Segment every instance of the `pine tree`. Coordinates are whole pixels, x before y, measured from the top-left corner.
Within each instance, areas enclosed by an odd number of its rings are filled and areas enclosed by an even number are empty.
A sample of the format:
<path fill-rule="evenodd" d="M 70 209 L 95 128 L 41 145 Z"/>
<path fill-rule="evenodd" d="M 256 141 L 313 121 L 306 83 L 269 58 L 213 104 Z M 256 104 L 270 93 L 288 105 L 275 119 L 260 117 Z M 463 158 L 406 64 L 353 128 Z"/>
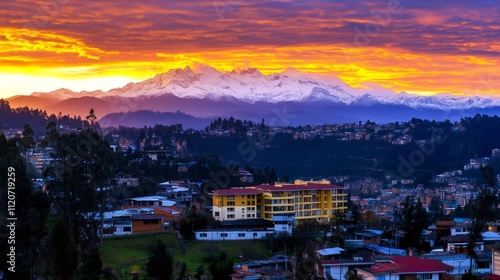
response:
<path fill-rule="evenodd" d="M 149 277 L 159 280 L 172 280 L 173 269 L 174 259 L 172 253 L 166 250 L 166 245 L 160 240 L 154 240 L 151 245 L 148 251 L 147 273 Z"/>

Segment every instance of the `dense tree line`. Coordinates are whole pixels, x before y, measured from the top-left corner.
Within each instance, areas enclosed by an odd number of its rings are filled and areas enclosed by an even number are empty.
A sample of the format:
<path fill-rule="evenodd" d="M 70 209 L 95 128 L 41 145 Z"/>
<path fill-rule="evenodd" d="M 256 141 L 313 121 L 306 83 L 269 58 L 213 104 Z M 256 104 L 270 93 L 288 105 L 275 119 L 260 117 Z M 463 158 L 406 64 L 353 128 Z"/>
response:
<path fill-rule="evenodd" d="M 21 154 L 21 148 L 24 144 L 22 138 L 13 138 L 7 139 L 4 134 L 0 134 L 0 188 L 1 192 L 0 197 L 0 215 L 7 218 L 8 181 L 7 177 L 9 172 L 14 174 L 14 189 L 10 189 L 15 193 L 15 208 L 14 215 L 17 219 L 16 226 L 15 244 L 10 244 L 15 246 L 16 259 L 15 268 L 16 273 L 8 275 L 9 279 L 29 279 L 33 275 L 41 275 L 50 266 L 44 257 L 49 251 L 42 245 L 48 241 L 46 224 L 49 216 L 49 199 L 46 194 L 33 189 L 27 171 L 25 160 Z M 2 250 L 0 258 L 2 270 L 7 272 L 6 251 L 11 246 L 2 246 Z M 4 231 L 7 230 L 7 221 L 2 218 L 0 230 Z M 7 244 L 7 239 L 1 241 L 2 244 Z M 1 232 L 8 236 L 10 232 Z"/>
<path fill-rule="evenodd" d="M 0 131 L 12 128 L 18 129 L 22 128 L 28 123 L 37 135 L 43 135 L 46 126 L 51 122 L 61 125 L 66 125 L 72 128 L 77 128 L 82 127 L 82 123 L 83 121 L 80 116 L 75 116 L 63 115 L 60 113 L 57 115 L 53 114 L 49 114 L 45 111 L 37 109 L 32 109 L 27 107 L 11 108 L 9 102 L 3 99 L 0 99 Z M 100 127 L 97 124 L 96 128 Z"/>
<path fill-rule="evenodd" d="M 114 156 L 108 144 L 96 130 L 89 128 L 76 132 L 60 135 L 53 125 L 48 126 L 44 145 L 53 148 L 52 163 L 44 170 L 44 178 L 47 185 L 47 192 L 34 190 L 26 170 L 28 164 L 23 152 L 35 145 L 33 130 L 26 124 L 22 136 L 6 139 L 5 134 L 0 134 L 0 169 L 6 171 L 10 167 L 15 169 L 16 185 L 16 216 L 18 223 L 16 229 L 16 273 L 9 276 L 9 279 L 32 279 L 44 276 L 56 279 L 100 279 L 102 265 L 96 245 L 100 241 L 98 234 L 99 221 L 109 202 L 109 194 L 114 178 Z M 0 174 L 2 213 L 6 210 L 7 179 L 4 171 Z M 7 255 L 2 253 L 2 257 Z"/>

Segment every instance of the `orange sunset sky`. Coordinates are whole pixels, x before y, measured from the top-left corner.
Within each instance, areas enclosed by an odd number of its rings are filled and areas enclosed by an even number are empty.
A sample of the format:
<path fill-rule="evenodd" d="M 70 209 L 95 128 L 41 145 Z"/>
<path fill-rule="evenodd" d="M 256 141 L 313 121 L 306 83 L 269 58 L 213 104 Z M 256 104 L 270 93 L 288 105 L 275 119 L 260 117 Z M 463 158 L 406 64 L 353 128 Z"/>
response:
<path fill-rule="evenodd" d="M 353 87 L 361 87 L 373 82 L 398 92 L 403 91 L 421 94 L 449 93 L 459 95 L 479 95 L 500 96 L 500 6 L 498 1 L 467 1 L 394 0 L 296 1 L 290 0 L 268 1 L 216 0 L 196 1 L 146 0 L 138 1 L 14 0 L 3 3 L 0 12 L 0 97 L 54 90 L 63 87 L 75 90 L 106 90 L 151 77 L 158 73 L 185 66 L 197 62 L 210 65 L 220 70 L 254 67 L 266 74 L 282 71 L 289 67 L 308 72 L 314 72 L 337 76 Z"/>

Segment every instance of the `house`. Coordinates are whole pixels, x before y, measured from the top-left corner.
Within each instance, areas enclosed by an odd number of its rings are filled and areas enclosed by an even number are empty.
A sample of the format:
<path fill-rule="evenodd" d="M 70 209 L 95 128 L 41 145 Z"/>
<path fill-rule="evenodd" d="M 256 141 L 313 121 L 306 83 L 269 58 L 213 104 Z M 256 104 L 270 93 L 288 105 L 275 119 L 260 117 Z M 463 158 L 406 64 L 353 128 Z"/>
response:
<path fill-rule="evenodd" d="M 351 272 L 355 272 L 357 268 L 367 268 L 372 266 L 375 262 L 372 260 L 365 260 L 361 258 L 356 257 L 355 259 L 351 260 L 347 259 L 331 260 L 323 260 L 319 262 L 318 269 L 318 276 L 327 278 L 329 276 L 335 279 L 345 279 L 346 273 Z"/>
<path fill-rule="evenodd" d="M 167 181 L 159 184 L 156 187 L 156 194 L 161 196 L 165 196 L 166 199 L 174 201 L 180 203 L 190 203 L 193 201 L 193 197 L 196 193 L 191 188 L 187 187 L 181 186 L 177 183 Z"/>
<path fill-rule="evenodd" d="M 408 280 L 412 279 L 433 280 L 437 280 L 442 279 L 442 275 L 446 274 L 449 271 L 453 270 L 453 267 L 445 264 L 438 260 L 423 259 L 412 256 L 399 256 L 391 259 L 387 262 L 382 262 L 376 263 L 372 266 L 367 268 L 357 268 L 357 274 L 361 276 L 366 280 L 377 280 L 381 279 L 392 280 Z"/>
<path fill-rule="evenodd" d="M 491 274 L 485 276 L 482 278 L 489 280 L 499 280 L 500 278 L 500 245 L 490 245 L 487 247 L 491 249 L 492 264 L 491 269 Z"/>
<path fill-rule="evenodd" d="M 442 251 L 438 250 L 434 250 L 430 253 L 421 255 L 421 258 L 428 259 L 432 259 L 441 261 L 445 264 L 452 266 L 453 270 L 448 272 L 448 275 L 459 278 L 470 269 L 470 264 L 472 263 L 472 270 L 473 274 L 478 275 L 485 275 L 491 273 L 491 253 L 484 251 L 477 251 L 477 259 L 473 257 L 472 261 L 468 255 L 463 253 L 461 254 L 457 254 L 449 252 Z"/>
<path fill-rule="evenodd" d="M 163 224 L 163 220 L 164 216 L 156 214 L 136 214 L 131 216 L 133 234 L 143 233 L 147 232 L 151 233 L 156 232 L 160 232 L 164 230 Z"/>
<path fill-rule="evenodd" d="M 331 248 L 327 248 L 321 249 L 316 251 L 317 257 L 319 261 L 315 268 L 318 272 L 318 276 L 323 277 L 331 277 L 337 279 L 343 279 L 345 274 L 348 272 L 355 272 L 355 268 L 365 267 L 369 267 L 373 265 L 375 261 L 369 260 L 365 260 L 361 257 L 354 257 L 351 259 L 342 259 L 342 254 L 345 250 L 339 247 L 333 247 Z"/>
<path fill-rule="evenodd" d="M 294 279 L 295 275 L 290 271 L 284 270 L 285 269 L 267 268 L 259 268 L 261 269 L 256 269 L 255 272 L 261 275 L 261 279 L 264 280 L 277 280 Z"/>
<path fill-rule="evenodd" d="M 241 182 L 246 183 L 252 183 L 254 182 L 254 178 L 253 174 L 246 170 L 242 169 L 240 169 L 239 172 L 239 178 Z"/>
<path fill-rule="evenodd" d="M 173 205 L 172 202 L 167 199 L 167 197 L 163 196 L 145 196 L 143 197 L 138 197 L 125 199 L 125 203 L 124 208 L 141 207 L 162 206 L 169 206 Z"/>
<path fill-rule="evenodd" d="M 488 231 L 496 232 L 500 232 L 500 220 L 496 220 L 498 221 L 488 223 L 487 226 L 488 224 Z"/>
<path fill-rule="evenodd" d="M 260 274 L 251 272 L 239 272 L 241 273 L 231 274 L 230 276 L 232 280 L 261 280 L 262 278 L 262 276 Z"/>
<path fill-rule="evenodd" d="M 388 247 L 385 247 L 373 244 L 367 244 L 366 243 L 365 248 L 373 252 L 372 254 L 375 255 L 395 256 L 406 256 L 407 252 L 406 250 Z"/>
<path fill-rule="evenodd" d="M 271 229 L 267 230 L 263 229 L 248 230 L 242 229 L 206 229 L 202 230 L 194 231 L 195 237 L 196 240 L 213 241 L 243 240 L 265 239 L 266 238 L 274 235 L 276 233 Z"/>
<path fill-rule="evenodd" d="M 149 232 L 151 233 L 164 231 L 165 216 L 157 214 L 153 214 L 154 209 L 131 209 L 109 212 L 104 213 L 102 221 L 102 230 L 98 229 L 100 234 L 102 231 L 103 236 L 128 235 Z M 94 219 L 100 220 L 99 214 L 97 214 Z"/>
<path fill-rule="evenodd" d="M 292 267 L 289 264 L 290 259 L 286 256 L 282 255 L 277 255 L 268 259 L 254 260 L 244 261 L 234 266 L 236 273 L 231 275 L 232 279 L 250 279 L 248 280 L 260 279 L 271 280 L 276 279 L 294 279 L 294 274 L 287 269 Z M 257 279 L 257 275 L 259 276 Z"/>
<path fill-rule="evenodd" d="M 322 259 L 328 260 L 339 259 L 341 254 L 341 253 L 345 251 L 343 248 L 338 247 L 334 247 L 332 248 L 326 248 L 318 250 L 316 252 L 319 258 Z"/>
<path fill-rule="evenodd" d="M 208 229 L 195 231 L 195 238 L 198 240 L 212 241 L 235 240 L 249 240 L 266 238 L 270 236 L 274 236 L 276 233 L 273 228 L 273 223 L 262 219 L 245 219 L 241 220 L 236 220 L 216 221 L 216 229 Z"/>
<path fill-rule="evenodd" d="M 345 238 L 344 243 L 345 241 L 346 246 L 355 247 L 362 247 L 367 244 L 372 244 L 376 245 L 380 244 L 383 231 L 370 229 L 366 229 L 361 232 L 357 232 L 349 234 L 345 234 Z"/>
<path fill-rule="evenodd" d="M 146 155 L 153 161 L 158 161 L 159 159 L 166 158 L 167 158 L 173 155 L 172 154 L 171 150 L 165 149 L 162 149 L 158 150 L 150 150 L 144 151 L 145 155 Z"/>

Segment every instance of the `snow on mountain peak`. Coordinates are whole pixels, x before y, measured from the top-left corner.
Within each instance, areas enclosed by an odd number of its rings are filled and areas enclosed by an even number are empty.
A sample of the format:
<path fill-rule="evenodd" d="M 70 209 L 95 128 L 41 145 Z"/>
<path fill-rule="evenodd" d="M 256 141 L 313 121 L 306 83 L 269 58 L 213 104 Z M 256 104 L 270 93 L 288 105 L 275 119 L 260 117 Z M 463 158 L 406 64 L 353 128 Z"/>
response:
<path fill-rule="evenodd" d="M 479 97 L 464 97 L 449 95 L 422 96 L 404 92 L 397 94 L 393 91 L 376 84 L 365 83 L 363 88 L 353 88 L 337 77 L 313 73 L 305 73 L 291 67 L 282 72 L 265 75 L 255 68 L 235 69 L 229 72 L 222 72 L 210 66 L 195 62 L 190 66 L 170 70 L 138 83 L 130 83 L 123 87 L 110 90 L 106 92 L 97 91 L 76 93 L 66 89 L 61 89 L 45 94 L 57 99 L 65 99 L 73 97 L 90 96 L 102 97 L 107 96 L 135 97 L 140 95 L 151 96 L 166 94 L 171 94 L 181 98 L 191 98 L 221 100 L 233 99 L 250 103 L 262 101 L 272 103 L 288 101 L 303 102 L 325 102 L 369 106 L 379 103 L 386 104 L 404 105 L 414 108 L 431 108 L 447 110 L 452 109 L 467 109 L 473 107 L 482 108 L 500 104 L 498 100 Z M 40 96 L 42 93 L 33 93 L 34 96 Z"/>

